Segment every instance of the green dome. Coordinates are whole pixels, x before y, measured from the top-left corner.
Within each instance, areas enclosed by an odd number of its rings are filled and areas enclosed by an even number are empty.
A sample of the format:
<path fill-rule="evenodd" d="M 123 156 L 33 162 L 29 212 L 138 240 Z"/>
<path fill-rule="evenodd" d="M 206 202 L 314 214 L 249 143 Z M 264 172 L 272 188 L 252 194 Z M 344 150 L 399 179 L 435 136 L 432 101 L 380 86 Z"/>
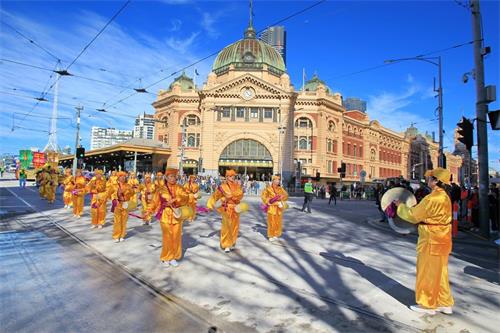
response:
<path fill-rule="evenodd" d="M 275 74 L 280 75 L 284 73 L 286 69 L 282 56 L 270 45 L 257 39 L 256 40 L 254 28 L 250 26 L 245 32 L 245 38 L 242 39 L 224 48 L 218 55 L 211 70 L 217 74 L 223 74 L 229 69 L 229 65 L 233 64 L 236 69 L 248 70 L 256 70 L 263 69 L 263 64 L 267 65 L 269 70 Z"/>
<path fill-rule="evenodd" d="M 314 74 L 311 80 L 307 81 L 304 86 L 304 90 L 307 91 L 316 91 L 318 87 L 320 84 L 324 86 L 325 86 L 327 94 L 328 93 L 330 93 L 330 89 L 323 80 L 319 79 L 320 78 L 316 75 L 318 74 Z"/>
<path fill-rule="evenodd" d="M 183 72 L 181 75 L 174 79 L 174 80 L 170 86 L 169 85 L 169 90 L 172 90 L 174 84 L 179 83 L 183 92 L 188 91 L 190 91 L 196 88 L 195 87 L 193 79 L 189 77 Z"/>

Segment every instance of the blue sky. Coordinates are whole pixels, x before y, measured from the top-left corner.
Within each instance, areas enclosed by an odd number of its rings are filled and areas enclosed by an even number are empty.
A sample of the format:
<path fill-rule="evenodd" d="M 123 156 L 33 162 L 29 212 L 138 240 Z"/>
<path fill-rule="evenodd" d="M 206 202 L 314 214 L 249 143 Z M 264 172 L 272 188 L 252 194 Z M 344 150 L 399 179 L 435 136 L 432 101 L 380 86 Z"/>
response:
<path fill-rule="evenodd" d="M 346 97 L 353 96 L 367 100 L 369 117 L 396 131 L 404 131 L 413 121 L 422 132 L 438 131 L 434 113 L 437 103 L 431 88 L 438 69 L 433 65 L 418 61 L 407 61 L 360 73 L 355 72 L 383 64 L 385 59 L 416 56 L 472 41 L 471 13 L 454 0 L 444 1 L 329 1 L 284 22 L 287 32 L 287 69 L 297 90 L 301 88 L 303 67 L 309 79 L 315 72 L 335 91 Z M 118 87 L 149 85 L 241 38 L 248 21 L 248 2 L 166 0 L 162 1 L 133 1 L 77 61 L 69 71 L 75 74 L 112 83 L 107 85 L 75 77 L 63 77 L 59 82 L 60 101 L 58 129 L 59 146 L 74 146 L 75 134 L 74 106 L 80 102 L 84 107 L 82 118 L 82 142 L 87 148 L 90 144 L 90 126 L 105 126 L 131 130 L 135 114 L 153 111 L 151 103 L 156 96 L 143 94 L 133 96 L 120 103 L 120 99 L 132 94 L 132 90 Z M 95 1 L 87 2 L 65 1 L 3 1 L 0 11 L 1 28 L 0 33 L 1 57 L 46 68 L 53 68 L 56 60 L 25 40 L 3 23 L 11 25 L 60 58 L 65 68 L 124 2 L 120 1 Z M 17 151 L 22 148 L 36 147 L 43 148 L 47 141 L 47 133 L 28 130 L 24 128 L 48 131 L 51 103 L 40 103 L 25 120 L 23 114 L 31 111 L 35 103 L 33 99 L 6 94 L 6 92 L 26 96 L 38 96 L 49 81 L 50 72 L 4 62 L 0 62 L 0 102 L 0 153 Z M 475 113 L 475 82 L 462 83 L 462 75 L 473 68 L 472 45 L 433 54 L 442 56 L 443 70 L 445 146 L 452 147 L 453 129 L 461 116 L 473 117 Z M 485 44 L 492 47 L 492 53 L 485 59 L 486 83 L 499 86 L 499 1 L 481 1 Z M 259 30 L 314 3 L 301 1 L 254 1 L 254 26 Z M 490 167 L 500 170 L 499 157 L 500 133 L 489 130 L 489 151 Z M 214 60 L 214 56 L 197 65 L 199 85 L 204 82 Z M 148 89 L 154 93 L 166 88 L 173 81 L 171 77 Z M 110 113 L 104 115 L 94 112 L 105 103 Z M 490 109 L 499 109 L 500 102 L 490 103 Z M 12 131 L 12 124 L 19 127 Z"/>

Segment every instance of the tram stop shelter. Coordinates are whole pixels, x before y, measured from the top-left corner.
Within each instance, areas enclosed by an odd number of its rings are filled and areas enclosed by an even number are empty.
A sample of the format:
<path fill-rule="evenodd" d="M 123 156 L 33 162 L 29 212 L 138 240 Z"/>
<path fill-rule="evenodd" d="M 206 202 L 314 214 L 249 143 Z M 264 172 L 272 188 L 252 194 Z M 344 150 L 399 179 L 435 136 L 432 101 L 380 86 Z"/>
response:
<path fill-rule="evenodd" d="M 83 161 L 83 168 L 88 170 L 101 169 L 105 171 L 114 170 L 121 170 L 147 172 L 165 170 L 168 160 L 171 155 L 171 150 L 165 143 L 155 140 L 136 138 L 135 138 L 107 147 L 86 151 Z M 71 168 L 73 164 L 74 155 L 64 155 L 59 158 L 59 165 L 65 167 Z"/>

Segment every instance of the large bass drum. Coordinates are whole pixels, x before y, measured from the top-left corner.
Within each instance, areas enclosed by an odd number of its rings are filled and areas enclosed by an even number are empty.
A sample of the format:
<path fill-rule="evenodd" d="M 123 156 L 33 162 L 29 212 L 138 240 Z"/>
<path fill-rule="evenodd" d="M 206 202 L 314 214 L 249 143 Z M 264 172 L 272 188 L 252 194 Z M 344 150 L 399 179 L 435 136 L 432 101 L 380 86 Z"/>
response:
<path fill-rule="evenodd" d="M 381 199 L 381 209 L 385 212 L 387 208 L 393 201 L 398 200 L 405 204 L 409 207 L 413 207 L 418 203 L 414 195 L 408 190 L 404 188 L 399 187 L 395 187 L 385 192 Z M 416 232 L 417 226 L 400 218 L 396 214 L 393 218 L 387 217 L 390 227 L 395 231 L 400 234 L 409 234 L 412 232 Z"/>

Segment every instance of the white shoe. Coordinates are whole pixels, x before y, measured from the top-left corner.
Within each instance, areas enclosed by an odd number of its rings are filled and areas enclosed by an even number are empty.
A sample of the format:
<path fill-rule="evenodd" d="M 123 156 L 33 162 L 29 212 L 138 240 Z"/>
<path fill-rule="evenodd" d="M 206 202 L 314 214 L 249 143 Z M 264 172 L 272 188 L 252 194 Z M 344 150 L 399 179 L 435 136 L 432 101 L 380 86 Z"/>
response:
<path fill-rule="evenodd" d="M 276 240 L 275 237 L 273 237 L 269 238 L 270 243 L 271 242 L 274 242 Z"/>
<path fill-rule="evenodd" d="M 98 229 L 102 229 L 104 227 L 102 225 L 98 225 L 97 227 Z"/>
<path fill-rule="evenodd" d="M 176 267 L 179 265 L 177 261 L 176 260 L 172 260 L 169 262 L 171 266 Z"/>
<path fill-rule="evenodd" d="M 115 244 L 116 243 L 119 243 L 120 241 L 120 239 L 114 239 Z"/>
<path fill-rule="evenodd" d="M 413 305 L 409 307 L 411 310 L 416 312 L 421 313 L 432 315 L 435 315 L 436 313 L 435 309 L 431 309 L 425 308 L 419 305 Z"/>
<path fill-rule="evenodd" d="M 170 266 L 170 262 L 168 261 L 162 261 L 162 263 L 165 267 L 169 267 Z"/>
<path fill-rule="evenodd" d="M 439 307 L 435 310 L 444 314 L 450 315 L 454 313 L 453 312 L 452 307 Z"/>
<path fill-rule="evenodd" d="M 120 242 L 124 242 L 126 240 L 124 238 L 120 238 L 119 240 Z"/>
<path fill-rule="evenodd" d="M 95 225 L 93 225 L 89 228 L 94 229 L 98 227 Z"/>
<path fill-rule="evenodd" d="M 224 251 L 225 253 L 229 253 L 230 252 L 230 248 L 228 247 L 229 248 L 225 248 Z"/>
<path fill-rule="evenodd" d="M 65 205 L 64 207 L 66 210 L 67 206 L 67 205 Z"/>

